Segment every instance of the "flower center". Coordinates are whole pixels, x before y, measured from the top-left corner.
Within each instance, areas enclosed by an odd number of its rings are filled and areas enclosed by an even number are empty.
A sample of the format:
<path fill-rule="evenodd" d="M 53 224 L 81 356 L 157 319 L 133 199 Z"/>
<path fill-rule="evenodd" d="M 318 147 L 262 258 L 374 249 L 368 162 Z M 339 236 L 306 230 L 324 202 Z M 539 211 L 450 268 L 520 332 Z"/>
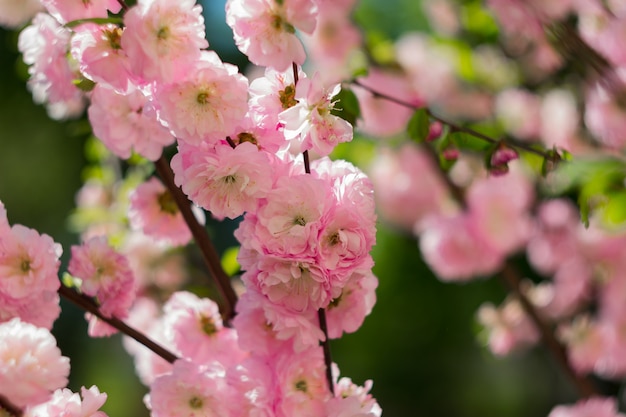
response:
<path fill-rule="evenodd" d="M 121 50 L 121 37 L 123 32 L 121 28 L 115 28 L 110 30 L 105 30 L 103 33 L 104 37 L 107 41 L 112 49 L 117 50 Z"/>
<path fill-rule="evenodd" d="M 202 399 L 196 396 L 193 396 L 189 401 L 189 406 L 193 409 L 199 409 L 203 407 L 203 403 Z"/>
<path fill-rule="evenodd" d="M 175 201 L 173 197 L 169 191 L 166 191 L 160 194 L 159 194 L 157 199 L 161 211 L 170 215 L 174 215 L 178 213 L 178 208 Z"/>
<path fill-rule="evenodd" d="M 203 332 L 209 336 L 214 334 L 217 333 L 217 327 L 211 317 L 201 316 L 200 321 Z"/>
<path fill-rule="evenodd" d="M 308 389 L 307 384 L 308 383 L 304 380 L 300 380 L 295 383 L 295 388 L 298 392 L 299 391 L 306 393 Z"/>
<path fill-rule="evenodd" d="M 281 103 L 283 109 L 285 110 L 296 105 L 299 102 L 295 98 L 295 85 L 287 85 L 284 90 L 279 90 L 279 99 Z"/>

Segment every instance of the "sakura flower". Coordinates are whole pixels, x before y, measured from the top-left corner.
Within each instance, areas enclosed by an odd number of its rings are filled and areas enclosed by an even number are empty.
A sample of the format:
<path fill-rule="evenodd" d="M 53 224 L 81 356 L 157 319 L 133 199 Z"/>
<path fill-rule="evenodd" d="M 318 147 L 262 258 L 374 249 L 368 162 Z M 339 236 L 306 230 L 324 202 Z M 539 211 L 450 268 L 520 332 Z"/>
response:
<path fill-rule="evenodd" d="M 68 270 L 71 274 L 81 280 L 80 288 L 83 293 L 96 298 L 99 304 L 101 313 L 107 317 L 125 318 L 128 314 L 128 310 L 135 298 L 135 284 L 133 275 L 126 258 L 108 245 L 105 237 L 95 237 L 80 245 L 71 247 L 72 255 L 69 263 Z"/>
<path fill-rule="evenodd" d="M 357 271 L 351 275 L 349 279 L 344 283 L 340 294 L 333 299 L 328 306 L 326 311 L 328 326 L 328 336 L 333 339 L 340 338 L 343 333 L 353 333 L 362 325 L 365 317 L 371 313 L 373 307 L 376 302 L 376 297 L 375 290 L 378 285 L 378 279 L 369 271 Z"/>
<path fill-rule="evenodd" d="M 433 163 L 426 153 L 413 143 L 407 143 L 397 150 L 386 148 L 380 149 L 373 162 L 370 174 L 374 186 L 377 205 L 381 217 L 394 224 L 408 229 L 412 228 L 430 215 L 446 212 L 452 210 L 454 206 L 444 183 L 436 171 Z"/>
<path fill-rule="evenodd" d="M 488 338 L 487 342 L 490 349 L 495 355 L 505 355 L 509 353 L 513 350 L 534 345 L 539 339 L 539 333 L 537 329 L 526 314 L 517 300 L 508 299 L 498 309 L 489 303 L 482 304 L 478 312 L 478 320 L 485 327 Z"/>
<path fill-rule="evenodd" d="M 52 398 L 48 401 L 26 410 L 24 416 L 27 417 L 54 417 L 58 416 L 71 417 L 108 417 L 105 413 L 97 410 L 103 405 L 107 398 L 106 393 L 101 393 L 95 385 L 88 389 L 82 386 L 80 395 L 66 388 L 56 390 L 53 394 Z"/>
<path fill-rule="evenodd" d="M 291 141 L 290 150 L 294 153 L 299 153 L 310 149 L 322 156 L 328 155 L 338 143 L 352 141 L 352 126 L 345 120 L 330 113 L 336 104 L 330 101 L 340 90 L 342 86 L 338 84 L 327 90 L 320 83 L 319 75 L 311 79 L 300 80 L 297 86 L 295 98 L 299 103 L 279 114 L 279 120 L 284 126 L 285 138 Z"/>
<path fill-rule="evenodd" d="M 434 217 L 426 222 L 420 237 L 420 249 L 425 260 L 441 280 L 468 280 L 475 276 L 493 274 L 499 268 L 504 259 L 503 253 L 489 245 L 482 237 L 472 218 L 465 214 L 447 217 Z"/>
<path fill-rule="evenodd" d="M 324 403 L 330 398 L 330 392 L 325 374 L 325 368 L 321 347 L 315 346 L 297 353 L 287 352 L 276 359 L 276 371 L 279 389 L 281 394 L 278 409 L 283 416 L 291 416 L 312 417 L 324 415 Z"/>
<path fill-rule="evenodd" d="M 189 146 L 184 144 L 179 145 L 179 153 L 175 155 L 171 162 L 175 175 L 176 184 L 182 187 L 183 191 L 198 205 L 210 211 L 215 217 L 220 218 L 226 217 L 235 218 L 247 211 L 255 210 L 260 199 L 265 197 L 270 191 L 273 183 L 272 169 L 267 155 L 251 143 L 246 142 L 238 144 L 234 149 L 224 143 L 217 144 L 214 148 Z"/>
<path fill-rule="evenodd" d="M 141 184 L 132 192 L 130 196 L 129 219 L 131 227 L 137 230 L 142 230 L 146 235 L 151 236 L 158 240 L 162 240 L 174 245 L 183 245 L 189 242 L 192 237 L 191 233 L 171 194 L 161 182 L 157 178 L 153 177 Z"/>
<path fill-rule="evenodd" d="M 237 333 L 232 329 L 224 328 L 217 304 L 208 298 L 201 298 L 190 292 L 181 291 L 173 294 L 163 307 L 164 313 L 164 324 L 166 337 L 173 341 L 173 345 L 187 358 L 198 364 L 207 364 L 213 361 L 217 361 L 227 368 L 241 362 L 246 355 L 237 345 Z"/>
<path fill-rule="evenodd" d="M 355 385 L 349 378 L 343 377 L 336 383 L 335 392 L 335 397 L 330 399 L 326 405 L 327 412 L 329 417 L 380 417 L 382 414 L 382 410 L 374 398 L 369 393 L 373 385 L 371 380 L 366 381 L 363 387 Z"/>
<path fill-rule="evenodd" d="M 294 177 L 280 177 L 275 187 L 267 196 L 267 201 L 259 207 L 257 212 L 258 220 L 255 232 L 255 239 L 263 246 L 266 253 L 295 257 L 310 257 L 315 255 L 318 235 L 323 226 L 322 219 L 332 205 L 332 195 L 329 186 L 322 180 L 314 178 L 308 174 Z"/>
<path fill-rule="evenodd" d="M 151 385 L 150 392 L 145 399 L 153 417 L 182 417 L 221 416 L 228 417 L 233 415 L 234 409 L 238 404 L 231 400 L 232 392 L 226 381 L 226 374 L 224 368 L 216 362 L 205 366 L 200 366 L 186 360 L 179 360 L 174 363 L 172 372 L 158 377 Z"/>
<path fill-rule="evenodd" d="M 208 43 L 205 38 L 205 29 L 201 6 L 197 4 L 195 0 L 143 0 L 126 12 L 124 16 L 125 31 L 121 41 L 122 46 L 129 56 L 132 70 L 134 74 L 148 81 L 156 80 L 162 82 L 177 80 L 193 67 L 195 62 L 200 56 L 200 50 L 208 47 Z"/>
<path fill-rule="evenodd" d="M 59 304 L 60 300 L 59 296 L 56 290 L 52 291 L 46 290 L 39 291 L 33 290 L 29 295 L 19 298 L 13 298 L 0 292 L 0 322 L 4 322 L 16 317 L 19 317 L 23 322 L 30 323 L 42 328 L 51 329 L 55 321 L 59 316 L 61 309 Z"/>
<path fill-rule="evenodd" d="M 21 225 L 15 225 L 0 235 L 0 294 L 14 299 L 18 299 L 46 291 L 55 291 L 61 286 L 57 276 L 60 263 L 59 258 L 62 252 L 61 246 L 53 241 L 49 235 L 39 235 L 35 230 L 27 228 Z"/>
<path fill-rule="evenodd" d="M 175 81 L 170 84 L 160 86 L 155 93 L 155 98 L 160 107 L 158 113 L 162 123 L 168 127 L 179 139 L 193 145 L 197 145 L 204 141 L 215 143 L 234 133 L 235 129 L 248 110 L 247 97 L 248 80 L 239 73 L 237 67 L 223 63 L 214 51 L 203 51 L 199 59 L 193 62 L 193 66 L 186 71 L 186 75 L 178 77 Z"/>
<path fill-rule="evenodd" d="M 280 71 L 286 70 L 292 63 L 303 64 L 306 57 L 304 49 L 300 41 L 295 34 L 297 29 L 309 34 L 315 29 L 317 8 L 316 2 L 309 0 L 286 0 L 282 1 L 268 0 L 229 0 L 226 4 L 226 22 L 233 30 L 235 42 L 240 50 L 256 65 L 272 67 Z"/>
<path fill-rule="evenodd" d="M 76 116 L 81 113 L 84 107 L 84 93 L 72 82 L 79 77 L 66 58 L 70 40 L 70 30 L 62 26 L 49 14 L 38 13 L 30 25 L 21 32 L 18 41 L 18 47 L 23 55 L 24 62 L 29 65 L 30 78 L 27 85 L 33 94 L 33 98 L 36 103 L 46 103 L 51 117 L 58 119 Z"/>
<path fill-rule="evenodd" d="M 121 4 L 116 0 L 92 0 L 88 1 L 78 0 L 40 0 L 51 15 L 55 17 L 60 23 L 65 23 L 81 19 L 98 18 L 104 18 L 108 17 L 108 12 L 117 13 L 121 10 Z"/>
<path fill-rule="evenodd" d="M 329 276 L 314 264 L 302 262 L 288 262 L 265 256 L 258 265 L 258 274 L 245 274 L 243 278 L 246 283 L 252 285 L 257 285 L 261 292 L 273 303 L 283 306 L 292 311 L 302 312 L 309 311 L 315 311 L 326 306 L 330 300 Z"/>
<path fill-rule="evenodd" d="M 297 104 L 295 96 L 296 90 L 293 71 L 290 69 L 286 71 L 278 71 L 270 67 L 265 69 L 264 75 L 253 80 L 250 84 L 249 92 L 250 94 L 250 111 L 258 118 L 261 125 L 270 129 L 278 129 L 281 125 L 278 116 L 281 112 Z M 297 77 L 301 80 L 306 78 L 306 74 L 299 68 Z"/>
<path fill-rule="evenodd" d="M 94 87 L 91 97 L 91 104 L 88 110 L 88 115 L 95 135 L 116 155 L 127 160 L 134 151 L 148 159 L 155 161 L 161 156 L 163 147 L 173 143 L 175 139 L 166 128 L 161 125 L 153 112 L 146 111 L 149 99 L 141 90 L 131 87 L 127 94 L 121 94 L 106 85 L 99 84 Z"/>
<path fill-rule="evenodd" d="M 22 408 L 28 405 L 34 405 L 48 400 L 54 390 L 66 386 L 70 369 L 68 358 L 61 356 L 61 351 L 56 345 L 56 341 L 54 337 L 48 330 L 23 322 L 17 317 L 7 322 L 0 324 L 0 394 L 18 407 Z"/>
<path fill-rule="evenodd" d="M 131 87 L 132 74 L 130 70 L 129 58 L 121 45 L 122 34 L 124 29 L 112 24 L 99 25 L 89 24 L 82 24 L 75 28 L 71 41 L 71 55 L 78 62 L 80 71 L 87 78 L 97 83 L 104 83 L 121 93 L 126 93 Z"/>

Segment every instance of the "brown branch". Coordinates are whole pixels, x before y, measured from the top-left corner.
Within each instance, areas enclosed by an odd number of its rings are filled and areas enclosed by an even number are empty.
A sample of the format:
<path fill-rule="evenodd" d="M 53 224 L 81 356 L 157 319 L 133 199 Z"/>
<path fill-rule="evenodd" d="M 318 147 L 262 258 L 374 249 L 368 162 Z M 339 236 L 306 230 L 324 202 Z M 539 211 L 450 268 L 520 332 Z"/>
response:
<path fill-rule="evenodd" d="M 235 306 L 237 302 L 237 296 L 231 284 L 230 279 L 224 270 L 217 252 L 205 228 L 197 220 L 191 209 L 190 202 L 187 197 L 175 183 L 172 170 L 166 158 L 162 155 L 155 163 L 158 174 L 172 195 L 192 234 L 196 243 L 201 251 L 203 260 L 209 272 L 215 281 L 223 302 L 222 307 L 222 316 L 225 323 L 228 324 L 235 314 Z"/>
<path fill-rule="evenodd" d="M 20 417 L 23 415 L 23 411 L 18 407 L 13 404 L 5 397 L 1 394 L 0 395 L 0 410 L 4 410 L 14 417 Z"/>
<path fill-rule="evenodd" d="M 120 5 L 123 11 L 127 11 L 129 8 L 128 4 L 126 4 L 125 0 L 117 0 L 117 1 Z"/>
<path fill-rule="evenodd" d="M 556 339 L 553 329 L 546 323 L 534 306 L 520 289 L 520 274 L 508 259 L 498 277 L 507 285 L 509 289 L 520 302 L 525 312 L 530 318 L 540 332 L 542 341 L 551 353 L 556 361 L 574 384 L 581 398 L 586 398 L 601 394 L 589 378 L 579 374 L 572 368 L 568 360 L 565 347 Z"/>
<path fill-rule="evenodd" d="M 332 354 L 331 354 L 325 310 L 321 307 L 318 311 L 319 326 L 325 337 L 324 341 L 319 342 L 323 350 L 325 366 L 326 366 L 326 376 L 330 392 L 334 395 L 335 394 L 332 373 Z M 304 150 L 303 155 L 304 165 L 306 174 L 311 174 L 310 161 L 308 150 Z M 295 61 L 292 65 L 294 80 L 294 86 L 296 86 L 298 82 L 298 67 Z"/>
<path fill-rule="evenodd" d="M 131 327 L 117 318 L 104 316 L 100 311 L 98 306 L 91 298 L 77 292 L 63 285 L 62 284 L 58 291 L 60 295 L 80 308 L 92 314 L 113 327 L 122 333 L 132 338 L 149 349 L 156 354 L 171 364 L 179 358 L 177 356 L 146 336 L 146 335 Z"/>
<path fill-rule="evenodd" d="M 332 356 L 330 348 L 330 343 L 328 335 L 328 330 L 326 317 L 325 310 L 321 307 L 318 311 L 318 316 L 320 327 L 325 336 L 325 340 L 320 343 L 323 349 L 325 365 L 326 367 L 326 376 L 330 391 L 334 395 L 335 393 L 332 372 Z"/>
<path fill-rule="evenodd" d="M 545 158 L 549 158 L 548 152 L 543 151 L 536 149 L 529 145 L 523 143 L 519 143 L 508 138 L 504 138 L 501 140 L 495 139 L 473 129 L 456 124 L 436 115 L 430 109 L 426 108 L 425 109 L 429 117 L 447 126 L 453 131 L 465 133 L 492 144 L 495 144 L 504 141 L 508 146 L 536 154 Z M 423 108 L 422 106 L 418 106 L 408 102 L 378 91 L 366 85 L 355 79 L 349 82 L 364 89 L 374 95 L 374 97 L 381 98 L 412 110 L 417 110 Z"/>

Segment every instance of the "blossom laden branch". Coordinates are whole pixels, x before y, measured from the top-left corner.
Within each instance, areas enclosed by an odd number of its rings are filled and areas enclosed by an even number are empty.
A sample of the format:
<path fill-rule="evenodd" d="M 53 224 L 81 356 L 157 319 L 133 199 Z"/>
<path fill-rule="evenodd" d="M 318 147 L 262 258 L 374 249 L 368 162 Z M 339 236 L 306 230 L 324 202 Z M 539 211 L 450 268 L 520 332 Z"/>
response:
<path fill-rule="evenodd" d="M 175 184 L 172 170 L 164 156 L 161 156 L 155 163 L 157 171 L 162 180 L 172 195 L 179 209 L 191 231 L 195 241 L 201 251 L 204 262 L 215 281 L 223 301 L 222 310 L 222 315 L 226 324 L 235 316 L 235 306 L 237 302 L 237 296 L 231 284 L 230 279 L 224 270 L 222 266 L 216 249 L 209 237 L 205 228 L 200 224 L 191 210 L 190 203 L 188 199 L 179 187 Z"/>
<path fill-rule="evenodd" d="M 58 291 L 60 295 L 80 308 L 92 314 L 121 332 L 137 341 L 168 362 L 171 363 L 175 362 L 178 358 L 177 356 L 149 338 L 147 336 L 118 319 L 114 317 L 106 317 L 100 311 L 96 303 L 90 298 L 75 291 L 63 285 L 62 284 Z"/>
<path fill-rule="evenodd" d="M 495 145 L 504 142 L 510 147 L 519 149 L 542 157 L 547 160 L 554 160 L 554 154 L 549 151 L 543 151 L 526 144 L 513 141 L 509 138 L 501 139 L 496 139 L 486 135 L 476 130 L 454 123 L 435 114 L 430 109 L 421 107 L 379 91 L 364 84 L 355 79 L 348 82 L 354 85 L 358 86 L 371 93 L 376 97 L 381 98 L 415 111 L 424 109 L 428 117 L 445 125 L 450 129 L 451 133 L 458 132 L 465 133 L 490 144 Z"/>

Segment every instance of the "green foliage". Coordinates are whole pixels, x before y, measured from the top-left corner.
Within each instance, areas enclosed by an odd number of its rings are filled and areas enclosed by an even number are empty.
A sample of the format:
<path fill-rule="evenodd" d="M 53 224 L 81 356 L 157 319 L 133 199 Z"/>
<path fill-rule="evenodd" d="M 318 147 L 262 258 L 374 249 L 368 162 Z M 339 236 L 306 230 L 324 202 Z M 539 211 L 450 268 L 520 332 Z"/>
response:
<path fill-rule="evenodd" d="M 552 191 L 558 195 L 572 190 L 578 194 L 578 201 L 582 222 L 588 227 L 590 218 L 595 212 L 601 221 L 608 225 L 615 226 L 619 224 L 623 225 L 626 215 L 626 192 L 625 188 L 626 172 L 626 165 L 623 160 L 611 157 L 586 159 L 580 157 L 575 160 L 560 164 L 556 170 L 554 184 Z"/>
<path fill-rule="evenodd" d="M 417 110 L 416 110 L 410 119 L 407 126 L 407 133 L 410 138 L 417 143 L 423 143 L 427 138 L 429 133 L 430 123 L 429 117 L 426 109 L 422 108 Z"/>
<path fill-rule="evenodd" d="M 361 114 L 359 103 L 357 97 L 351 89 L 344 87 L 342 87 L 340 91 L 332 99 L 334 106 L 331 112 L 334 115 L 340 117 L 355 126 L 357 120 Z"/>

